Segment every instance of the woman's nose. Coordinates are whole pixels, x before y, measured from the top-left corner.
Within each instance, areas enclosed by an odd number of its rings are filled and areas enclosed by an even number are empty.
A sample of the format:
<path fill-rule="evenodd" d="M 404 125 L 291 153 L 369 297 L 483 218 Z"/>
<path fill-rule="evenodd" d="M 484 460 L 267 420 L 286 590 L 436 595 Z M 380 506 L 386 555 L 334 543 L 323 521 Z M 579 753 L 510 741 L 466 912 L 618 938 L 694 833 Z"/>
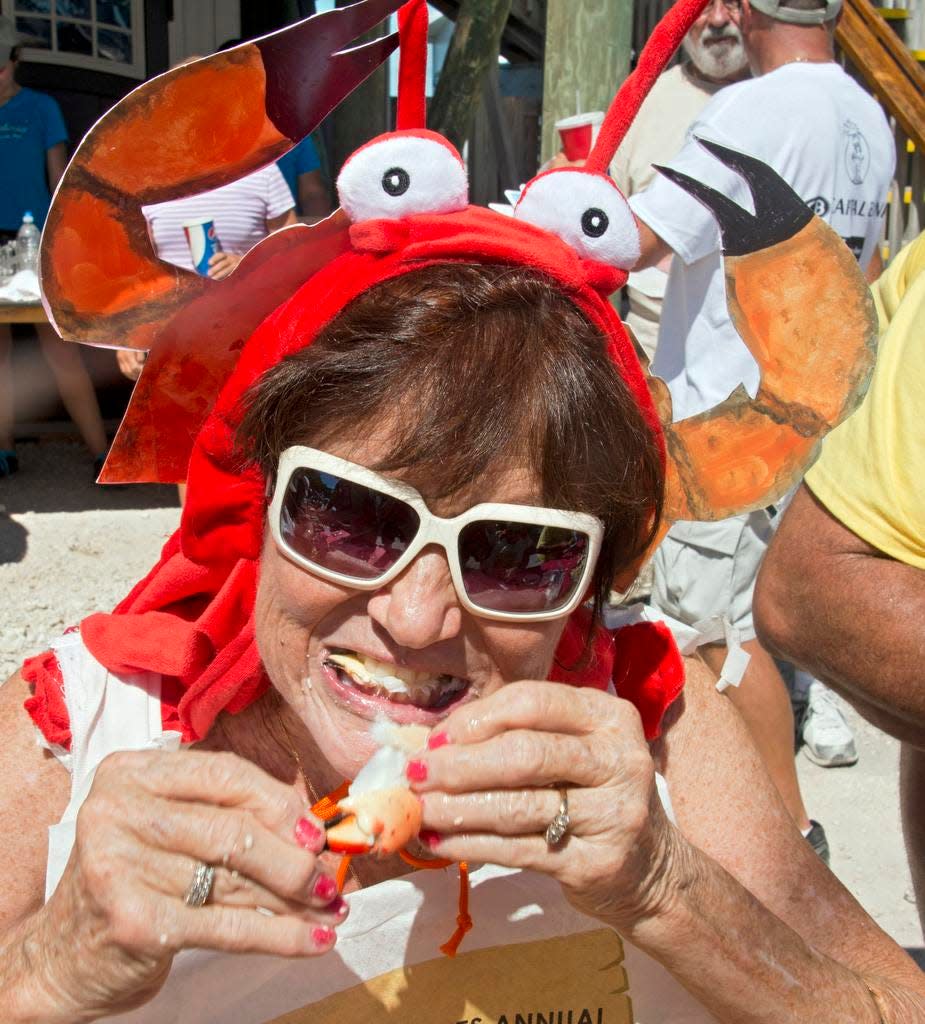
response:
<path fill-rule="evenodd" d="M 396 644 L 413 649 L 421 649 L 443 640 L 450 639 L 458 634 L 462 624 L 462 612 L 453 584 L 445 554 L 437 547 L 423 550 L 398 577 L 376 592 L 367 603 L 368 615 L 387 631 Z"/>

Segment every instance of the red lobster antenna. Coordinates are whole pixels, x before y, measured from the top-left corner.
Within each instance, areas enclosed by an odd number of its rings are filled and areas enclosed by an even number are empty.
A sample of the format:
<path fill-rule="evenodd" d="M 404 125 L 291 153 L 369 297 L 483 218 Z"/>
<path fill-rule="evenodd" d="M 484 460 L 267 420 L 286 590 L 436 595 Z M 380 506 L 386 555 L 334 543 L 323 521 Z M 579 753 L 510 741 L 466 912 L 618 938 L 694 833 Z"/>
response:
<path fill-rule="evenodd" d="M 585 171 L 605 173 L 647 95 L 691 27 L 711 0 L 678 0 L 656 26 L 641 52 L 636 67 L 622 84 L 609 108 L 595 144 L 585 164 Z"/>
<path fill-rule="evenodd" d="M 396 129 L 400 131 L 426 129 L 426 77 L 428 14 L 426 0 L 409 0 L 398 13 L 400 52 Z"/>

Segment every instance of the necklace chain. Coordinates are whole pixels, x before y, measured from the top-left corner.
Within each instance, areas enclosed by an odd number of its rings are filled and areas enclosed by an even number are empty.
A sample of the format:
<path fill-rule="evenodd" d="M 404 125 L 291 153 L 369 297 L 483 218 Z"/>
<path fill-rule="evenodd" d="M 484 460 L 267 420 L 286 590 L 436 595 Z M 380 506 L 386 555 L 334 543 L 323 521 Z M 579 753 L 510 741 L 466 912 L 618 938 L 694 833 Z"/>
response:
<path fill-rule="evenodd" d="M 796 64 L 800 63 L 805 64 L 813 64 L 834 63 L 831 59 L 827 58 L 823 59 L 819 59 L 806 56 L 797 56 L 782 62 L 777 66 L 780 67 L 792 64 Z"/>

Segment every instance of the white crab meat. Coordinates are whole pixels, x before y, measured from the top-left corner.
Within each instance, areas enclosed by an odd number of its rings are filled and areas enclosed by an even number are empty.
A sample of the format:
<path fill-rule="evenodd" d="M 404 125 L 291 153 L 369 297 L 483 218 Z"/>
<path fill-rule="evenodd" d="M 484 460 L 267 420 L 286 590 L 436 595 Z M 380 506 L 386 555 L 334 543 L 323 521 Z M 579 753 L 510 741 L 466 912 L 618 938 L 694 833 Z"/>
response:
<path fill-rule="evenodd" d="M 324 660 L 348 677 L 347 681 L 358 688 L 375 696 L 383 697 L 396 703 L 412 704 L 424 708 L 438 708 L 448 705 L 468 687 L 468 680 L 443 673 L 438 676 L 392 664 L 382 662 L 362 654 L 341 651 L 327 654 Z"/>

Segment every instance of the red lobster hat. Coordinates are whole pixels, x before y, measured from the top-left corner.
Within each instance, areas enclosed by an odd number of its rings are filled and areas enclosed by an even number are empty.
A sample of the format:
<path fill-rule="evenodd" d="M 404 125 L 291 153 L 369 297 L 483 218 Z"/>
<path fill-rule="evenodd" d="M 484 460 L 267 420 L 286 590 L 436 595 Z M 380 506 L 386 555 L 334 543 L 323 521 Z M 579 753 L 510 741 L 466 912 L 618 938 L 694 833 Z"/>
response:
<path fill-rule="evenodd" d="M 351 50 L 338 49 L 400 5 L 394 0 L 367 0 L 173 71 L 139 88 L 98 124 L 77 151 L 53 203 L 41 252 L 47 309 L 61 336 L 91 344 L 151 349 L 101 480 L 106 481 L 189 481 L 181 526 L 165 547 L 160 561 L 111 614 L 92 615 L 81 624 L 82 638 L 97 660 L 118 674 L 148 670 L 162 674 L 165 723 L 191 741 L 204 736 L 220 711 L 240 712 L 268 686 L 255 643 L 253 612 L 266 507 L 265 482 L 257 471 L 239 472 L 233 442 L 240 399 L 265 371 L 307 344 L 356 297 L 385 280 L 435 264 L 459 262 L 527 266 L 549 276 L 598 329 L 653 432 L 661 438 L 659 419 L 631 341 L 608 300 L 639 256 L 639 234 L 625 198 L 604 171 L 650 88 L 706 1 L 680 0 L 657 27 L 633 72 L 616 95 L 584 170 L 564 169 L 541 174 L 527 185 L 511 217 L 468 205 L 466 169 L 453 145 L 425 127 L 426 0 L 411 0 L 399 10 L 401 58 L 397 130 L 370 141 L 346 161 L 337 184 L 342 209 L 318 226 L 285 228 L 253 248 L 230 278 L 216 283 L 157 261 L 140 217 L 139 206 L 221 184 L 274 159 L 293 145 L 396 44 L 391 38 Z M 573 676 L 558 670 L 554 678 L 604 688 L 613 680 L 620 694 L 637 704 L 648 737 L 657 736 L 662 715 L 683 686 L 680 658 L 665 627 L 643 624 L 622 629 L 617 642 L 600 630 L 589 666 Z M 236 80 L 256 91 L 261 104 L 239 91 L 229 111 L 249 126 L 235 145 L 201 159 L 209 111 L 200 115 L 204 96 L 225 104 Z M 36 690 L 29 709 L 49 740 L 67 741 L 67 724 L 46 658 L 28 668 Z M 587 612 L 568 623 L 556 662 L 573 665 L 585 642 Z M 303 70 L 326 50 L 331 75 L 320 85 Z M 161 132 L 152 150 L 138 134 Z M 140 166 L 136 153 L 151 154 L 151 163 Z"/>

